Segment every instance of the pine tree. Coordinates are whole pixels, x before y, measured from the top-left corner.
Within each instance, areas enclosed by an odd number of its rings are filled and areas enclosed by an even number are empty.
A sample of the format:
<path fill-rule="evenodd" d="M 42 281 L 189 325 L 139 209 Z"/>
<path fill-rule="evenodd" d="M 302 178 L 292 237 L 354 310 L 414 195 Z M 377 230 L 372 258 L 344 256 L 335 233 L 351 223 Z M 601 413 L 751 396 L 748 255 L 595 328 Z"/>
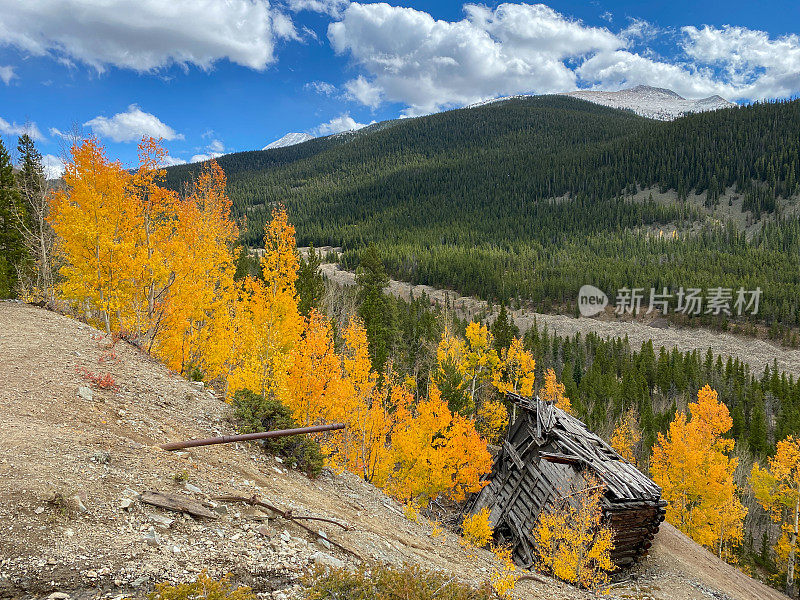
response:
<path fill-rule="evenodd" d="M 364 323 L 369 343 L 369 352 L 373 367 L 376 372 L 382 373 L 392 350 L 396 335 L 396 317 L 392 304 L 383 292 L 389 280 L 375 245 L 369 245 L 362 254 L 360 263 L 356 273 L 356 282 L 358 286 L 358 299 L 360 304 L 358 313 Z"/>
<path fill-rule="evenodd" d="M 18 186 L 24 208 L 23 213 L 17 216 L 17 225 L 22 237 L 26 250 L 31 259 L 29 264 L 21 272 L 20 290 L 29 300 L 48 301 L 53 300 L 55 283 L 53 261 L 53 250 L 55 235 L 48 219 L 50 208 L 49 198 L 50 193 L 44 171 L 41 155 L 36 148 L 34 142 L 27 133 L 18 138 L 19 168 L 17 175 Z"/>
<path fill-rule="evenodd" d="M 299 260 L 298 275 L 296 286 L 299 299 L 298 309 L 303 316 L 309 316 L 311 309 L 319 309 L 324 291 L 324 281 L 319 269 L 321 264 L 321 259 L 319 254 L 311 244 L 305 257 L 301 255 Z"/>
<path fill-rule="evenodd" d="M 494 339 L 494 345 L 499 355 L 510 346 L 515 337 L 520 337 L 519 329 L 515 323 L 509 317 L 505 304 L 502 304 L 498 315 L 491 327 L 491 331 Z"/>
<path fill-rule="evenodd" d="M 18 270 L 22 265 L 26 255 L 23 239 L 18 226 L 18 221 L 28 221 L 21 200 L 10 156 L 0 138 L 0 298 L 6 298 L 15 297 L 17 292 Z"/>

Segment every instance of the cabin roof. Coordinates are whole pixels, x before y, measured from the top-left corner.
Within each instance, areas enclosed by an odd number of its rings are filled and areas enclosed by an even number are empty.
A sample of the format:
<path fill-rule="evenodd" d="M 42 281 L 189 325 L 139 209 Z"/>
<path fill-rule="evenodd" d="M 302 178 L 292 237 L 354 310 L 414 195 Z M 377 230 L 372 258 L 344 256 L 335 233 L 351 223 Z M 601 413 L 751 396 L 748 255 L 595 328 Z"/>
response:
<path fill-rule="evenodd" d="M 529 437 L 533 446 L 537 448 L 540 459 L 555 463 L 568 464 L 590 469 L 607 488 L 606 495 L 617 501 L 659 501 L 661 496 L 661 488 L 615 451 L 609 444 L 593 433 L 578 419 L 552 404 L 537 399 L 530 399 L 514 394 L 508 394 L 509 399 L 523 409 L 524 413 L 512 426 L 502 449 L 507 453 L 516 453 L 524 437 Z"/>

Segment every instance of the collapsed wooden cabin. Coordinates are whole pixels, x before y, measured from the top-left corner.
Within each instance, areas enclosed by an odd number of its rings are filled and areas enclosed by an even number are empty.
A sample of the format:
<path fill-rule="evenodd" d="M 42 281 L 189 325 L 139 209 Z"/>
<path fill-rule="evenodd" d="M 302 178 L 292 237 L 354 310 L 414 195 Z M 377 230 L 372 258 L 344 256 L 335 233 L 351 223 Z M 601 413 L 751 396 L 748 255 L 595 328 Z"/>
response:
<path fill-rule="evenodd" d="M 620 567 L 628 566 L 646 554 L 665 515 L 666 502 L 661 499 L 661 489 L 633 465 L 616 453 L 610 445 L 588 430 L 582 422 L 555 406 L 537 399 L 531 400 L 515 394 L 508 394 L 508 399 L 518 406 L 516 419 L 509 429 L 486 485 L 469 503 L 468 512 L 476 513 L 487 506 L 497 541 L 513 545 L 515 562 L 529 568 L 534 562 L 535 543 L 532 534 L 535 520 L 541 511 L 550 510 L 559 503 L 575 501 L 571 492 L 584 483 L 584 475 L 593 475 L 606 488 L 601 501 L 604 518 L 612 527 L 614 547 L 610 557 Z"/>

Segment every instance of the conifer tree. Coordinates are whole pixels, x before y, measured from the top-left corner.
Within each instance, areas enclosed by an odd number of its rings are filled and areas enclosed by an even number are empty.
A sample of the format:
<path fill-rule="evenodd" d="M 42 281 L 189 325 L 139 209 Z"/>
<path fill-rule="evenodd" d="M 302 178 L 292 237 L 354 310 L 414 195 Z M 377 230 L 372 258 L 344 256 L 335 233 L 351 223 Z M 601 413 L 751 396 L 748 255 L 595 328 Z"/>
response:
<path fill-rule="evenodd" d="M 382 373 L 391 352 L 396 337 L 396 317 L 393 307 L 383 291 L 389 280 L 382 261 L 375 246 L 370 244 L 363 252 L 356 274 L 356 282 L 358 286 L 358 298 L 360 305 L 358 311 L 366 329 L 369 343 L 369 352 L 373 367 L 377 373 Z"/>
<path fill-rule="evenodd" d="M 18 269 L 22 267 L 22 263 L 26 256 L 24 242 L 18 226 L 18 220 L 27 221 L 27 217 L 20 196 L 10 156 L 0 138 L 0 298 L 16 297 L 18 274 Z"/>

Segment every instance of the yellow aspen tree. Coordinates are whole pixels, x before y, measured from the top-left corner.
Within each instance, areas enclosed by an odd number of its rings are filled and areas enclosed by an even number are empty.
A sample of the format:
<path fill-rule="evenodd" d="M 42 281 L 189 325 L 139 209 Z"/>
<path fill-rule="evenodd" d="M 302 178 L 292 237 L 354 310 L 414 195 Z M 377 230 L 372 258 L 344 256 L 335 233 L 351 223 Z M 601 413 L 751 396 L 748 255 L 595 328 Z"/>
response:
<path fill-rule="evenodd" d="M 467 326 L 465 334 L 466 340 L 466 347 L 461 360 L 460 371 L 465 378 L 470 401 L 471 411 L 477 407 L 476 396 L 480 389 L 495 378 L 495 373 L 501 363 L 496 350 L 493 345 L 492 335 L 487 326 L 473 322 Z"/>
<path fill-rule="evenodd" d="M 800 441 L 791 435 L 777 443 L 775 456 L 769 458 L 769 468 L 765 469 L 754 463 L 750 479 L 757 501 L 769 512 L 772 519 L 781 524 L 783 532 L 778 544 L 775 549 L 778 556 L 786 565 L 786 592 L 791 595 L 795 584 L 796 574 L 796 560 L 798 548 L 798 531 L 800 527 Z"/>
<path fill-rule="evenodd" d="M 235 303 L 233 247 L 238 236 L 238 229 L 230 217 L 231 202 L 226 192 L 226 179 L 223 171 L 215 161 L 209 161 L 193 183 L 187 195 L 178 203 L 174 234 L 167 250 L 170 255 L 170 272 L 164 307 L 154 328 L 154 352 L 171 367 L 183 374 L 191 364 L 204 370 L 208 378 L 226 374 L 235 338 L 232 334 L 232 307 Z"/>
<path fill-rule="evenodd" d="M 571 401 L 565 396 L 565 386 L 557 381 L 555 372 L 551 367 L 545 371 L 544 378 L 544 384 L 539 393 L 540 399 L 545 402 L 549 402 L 554 404 L 566 412 L 572 414 Z"/>
<path fill-rule="evenodd" d="M 132 294 L 130 257 L 134 254 L 130 230 L 133 225 L 128 199 L 131 176 L 120 163 L 110 161 L 98 141 L 93 138 L 71 148 L 71 161 L 65 165 L 64 188 L 52 194 L 49 221 L 57 236 L 56 252 L 62 260 L 60 294 L 79 309 L 98 314 L 107 333 L 117 326 L 119 312 L 129 303 Z"/>
<path fill-rule="evenodd" d="M 601 498 L 605 492 L 597 480 L 589 479 L 579 483 L 578 489 L 558 500 L 552 510 L 542 510 L 537 519 L 533 531 L 537 554 L 537 570 L 549 573 L 562 580 L 589 589 L 595 589 L 608 583 L 608 574 L 614 567 L 610 554 L 613 544 L 611 527 L 602 522 Z"/>
<path fill-rule="evenodd" d="M 165 178 L 165 171 L 161 166 L 168 154 L 159 141 L 153 138 L 143 138 L 138 146 L 139 168 L 133 173 L 129 196 L 132 216 L 135 221 L 132 233 L 136 250 L 134 257 L 135 292 L 127 323 L 123 323 L 123 327 L 147 343 L 149 350 L 159 331 L 174 275 L 173 268 L 174 259 L 186 249 L 175 243 L 176 223 L 180 214 L 177 210 L 179 203 L 177 194 L 161 186 Z"/>
<path fill-rule="evenodd" d="M 503 355 L 498 368 L 495 372 L 494 384 L 500 393 L 513 392 L 528 397 L 533 395 L 535 379 L 535 360 L 532 354 L 524 349 L 522 339 L 514 338 L 508 349 L 503 351 Z"/>
<path fill-rule="evenodd" d="M 289 375 L 289 401 L 296 420 L 304 426 L 309 426 L 333 420 L 333 409 L 330 405 L 338 402 L 336 395 L 341 389 L 342 368 L 339 356 L 335 353 L 333 335 L 329 319 L 313 308 L 305 321 L 303 335 L 295 347 Z"/>
<path fill-rule="evenodd" d="M 641 434 L 638 427 L 636 417 L 633 410 L 629 410 L 619 422 L 615 428 L 610 441 L 613 448 L 622 458 L 636 465 L 635 449 L 641 438 Z"/>
<path fill-rule="evenodd" d="M 698 392 L 698 401 L 689 405 L 691 421 L 680 411 L 670 425 L 667 437 L 660 433 L 651 458 L 651 470 L 654 480 L 662 489 L 662 497 L 668 501 L 667 520 L 697 542 L 715 552 L 722 558 L 725 549 L 737 545 L 742 538 L 742 522 L 746 512 L 737 495 L 737 487 L 732 479 L 739 460 L 729 457 L 734 441 L 722 436 L 731 429 L 732 420 L 726 406 L 718 400 L 716 392 L 707 385 Z M 723 510 L 727 521 L 721 522 Z"/>
<path fill-rule="evenodd" d="M 228 378 L 228 395 L 245 388 L 272 395 L 284 404 L 289 404 L 289 374 L 295 345 L 299 342 L 303 329 L 303 320 L 299 312 L 295 284 L 297 277 L 298 262 L 293 227 L 288 221 L 287 213 L 283 207 L 278 207 L 273 212 L 271 221 L 265 226 L 264 249 L 261 265 L 264 281 L 248 277 L 241 282 L 236 309 L 236 320 L 241 332 L 237 339 L 236 362 Z"/>
<path fill-rule="evenodd" d="M 473 421 L 450 411 L 434 383 L 430 384 L 428 398 L 420 400 L 414 408 L 410 394 L 396 409 L 395 424 L 392 434 L 392 449 L 394 468 L 391 478 L 390 490 L 402 500 L 415 499 L 425 504 L 440 494 L 444 494 L 454 501 L 462 501 L 467 494 L 479 491 L 484 485 L 480 478 L 492 468 L 492 459 L 485 442 L 476 432 Z"/>

